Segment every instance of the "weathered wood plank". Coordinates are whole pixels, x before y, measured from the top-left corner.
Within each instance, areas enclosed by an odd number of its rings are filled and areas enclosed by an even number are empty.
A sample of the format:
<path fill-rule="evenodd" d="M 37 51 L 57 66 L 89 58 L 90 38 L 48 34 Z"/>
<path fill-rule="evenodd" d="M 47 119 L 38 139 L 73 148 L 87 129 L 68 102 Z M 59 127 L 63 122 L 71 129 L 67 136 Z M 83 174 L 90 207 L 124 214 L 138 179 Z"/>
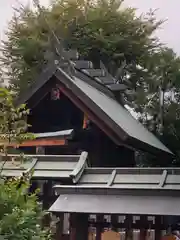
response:
<path fill-rule="evenodd" d="M 25 141 L 21 143 L 8 143 L 4 145 L 7 145 L 9 147 L 17 147 L 15 148 L 24 147 L 29 147 L 46 146 L 62 146 L 66 145 L 66 143 L 67 141 L 63 139 L 55 139 L 51 140 L 45 139 L 39 139 L 37 140 L 31 140 Z"/>
<path fill-rule="evenodd" d="M 101 236 L 103 231 L 103 226 L 101 225 L 97 225 L 96 228 L 96 240 L 101 240 Z M 97 215 L 96 216 L 96 221 L 99 222 L 100 220 L 100 223 L 103 219 L 103 215 L 99 214 Z"/>

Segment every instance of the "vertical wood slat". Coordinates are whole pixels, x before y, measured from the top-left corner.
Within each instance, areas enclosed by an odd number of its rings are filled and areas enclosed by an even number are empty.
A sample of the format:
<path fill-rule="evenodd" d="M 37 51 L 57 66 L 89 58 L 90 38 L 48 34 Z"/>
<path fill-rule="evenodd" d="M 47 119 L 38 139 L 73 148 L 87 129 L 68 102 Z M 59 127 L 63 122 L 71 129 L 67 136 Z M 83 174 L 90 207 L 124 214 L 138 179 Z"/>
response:
<path fill-rule="evenodd" d="M 45 147 L 41 146 L 37 146 L 36 149 L 36 154 L 39 155 L 45 155 Z"/>
<path fill-rule="evenodd" d="M 69 233 L 70 225 L 70 214 L 68 213 L 64 213 L 63 229 L 63 234 L 67 235 Z"/>
<path fill-rule="evenodd" d="M 140 240 L 146 240 L 147 232 L 147 230 L 143 228 L 141 228 L 140 231 Z M 144 216 L 140 216 L 140 222 L 143 227 L 143 225 L 146 221 L 147 223 L 147 216 L 143 215 Z"/>
<path fill-rule="evenodd" d="M 155 240 L 157 240 L 161 239 L 161 231 L 160 227 L 162 218 L 161 216 L 156 216 L 155 219 L 155 229 L 156 227 L 155 232 Z"/>
<path fill-rule="evenodd" d="M 131 226 L 132 226 L 133 218 L 133 216 L 131 215 L 127 215 L 125 220 L 127 225 L 127 227 L 125 231 L 125 240 L 132 240 L 133 238 L 133 230 Z"/>
<path fill-rule="evenodd" d="M 49 197 L 51 196 L 52 186 L 52 181 L 48 180 L 49 181 L 45 181 L 45 183 L 43 185 L 43 210 L 47 211 L 50 207 L 51 203 L 50 204 Z M 44 217 L 43 221 L 43 225 L 46 226 L 48 226 L 49 228 L 51 219 L 50 216 L 50 214 L 46 214 Z"/>
<path fill-rule="evenodd" d="M 96 217 L 96 221 L 100 224 L 97 225 L 96 230 L 96 240 L 101 240 L 102 233 L 103 229 L 101 224 L 100 223 L 102 223 L 104 218 L 105 217 L 101 214 L 97 214 Z"/>
<path fill-rule="evenodd" d="M 70 240 L 88 240 L 88 214 L 82 213 L 78 213 L 76 214 L 71 214 L 70 217 Z"/>
<path fill-rule="evenodd" d="M 62 240 L 63 238 L 63 228 L 64 214 L 62 213 L 60 214 L 58 214 L 59 220 L 56 224 L 56 229 L 55 240 Z"/>
<path fill-rule="evenodd" d="M 72 215 L 71 213 L 69 218 L 70 226 L 70 230 L 69 239 L 72 240 L 76 240 L 76 214 L 72 213 Z"/>
<path fill-rule="evenodd" d="M 112 231 L 115 231 L 115 233 L 118 229 L 113 225 L 116 225 L 118 222 L 118 215 L 117 214 L 113 214 L 112 216 L 111 214 L 111 221 L 112 227 Z"/>
<path fill-rule="evenodd" d="M 79 213 L 78 215 L 77 213 L 76 226 L 76 240 L 88 240 L 88 214 L 83 213 Z"/>

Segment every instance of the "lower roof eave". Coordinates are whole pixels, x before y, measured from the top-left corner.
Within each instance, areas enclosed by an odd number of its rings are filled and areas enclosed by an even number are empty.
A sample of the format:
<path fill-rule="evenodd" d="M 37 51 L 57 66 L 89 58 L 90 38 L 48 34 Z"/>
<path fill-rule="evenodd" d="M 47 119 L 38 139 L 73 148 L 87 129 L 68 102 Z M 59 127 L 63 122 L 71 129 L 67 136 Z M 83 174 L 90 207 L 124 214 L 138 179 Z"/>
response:
<path fill-rule="evenodd" d="M 135 149 L 140 149 L 138 150 L 144 151 L 150 154 L 156 155 L 166 158 L 171 158 L 175 157 L 174 153 L 171 151 L 170 151 L 165 145 L 163 149 L 154 147 L 155 146 L 149 145 L 146 143 L 138 140 L 134 138 L 129 136 L 126 140 L 126 144 L 129 145 L 130 145 Z"/>
<path fill-rule="evenodd" d="M 55 213 L 59 212 L 70 213 L 77 213 L 100 214 L 122 214 L 145 215 L 152 215 L 171 216 L 175 216 L 180 215 L 180 207 L 179 209 L 180 196 L 173 197 L 171 196 L 140 196 L 120 195 L 122 196 L 116 195 L 97 195 L 91 194 L 93 195 L 83 194 L 65 194 L 60 196 L 50 208 L 49 211 Z"/>
<path fill-rule="evenodd" d="M 93 184 L 87 186 L 79 185 L 58 185 L 54 186 L 54 189 L 57 195 L 65 194 L 74 195 L 79 195 L 83 194 L 88 195 L 106 195 L 104 196 L 111 195 L 116 195 L 121 196 L 125 195 L 132 196 L 171 196 L 173 197 L 176 196 L 180 197 L 180 188 L 179 186 L 175 186 L 171 188 L 166 188 L 155 186 L 153 187 L 149 185 L 149 187 L 142 187 L 144 186 L 139 187 L 135 186 L 125 188 L 123 187 L 109 187 L 102 184 L 100 184 L 96 186 Z"/>

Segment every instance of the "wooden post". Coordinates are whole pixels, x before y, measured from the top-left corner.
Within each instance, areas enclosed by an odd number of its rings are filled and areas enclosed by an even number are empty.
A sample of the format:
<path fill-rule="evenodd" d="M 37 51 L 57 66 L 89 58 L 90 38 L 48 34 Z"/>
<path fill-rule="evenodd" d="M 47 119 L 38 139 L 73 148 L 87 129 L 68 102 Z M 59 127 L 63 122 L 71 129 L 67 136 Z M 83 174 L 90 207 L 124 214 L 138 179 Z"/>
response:
<path fill-rule="evenodd" d="M 75 213 L 71 213 L 69 219 L 70 225 L 69 223 L 70 227 L 69 240 L 76 240 L 76 214 Z"/>
<path fill-rule="evenodd" d="M 157 240 L 161 239 L 161 216 L 156 216 L 155 219 L 155 240 Z"/>
<path fill-rule="evenodd" d="M 39 155 L 45 155 L 45 147 L 41 146 L 37 147 L 36 148 L 36 154 Z"/>
<path fill-rule="evenodd" d="M 83 213 L 79 213 L 78 215 L 77 213 L 76 227 L 77 225 L 76 230 L 76 240 L 88 240 L 88 214 Z"/>
<path fill-rule="evenodd" d="M 133 216 L 131 215 L 127 215 L 126 218 L 126 224 L 124 224 L 128 227 L 126 227 L 125 236 L 125 240 L 132 240 L 133 238 L 133 230 L 131 226 L 132 226 L 133 218 Z"/>
<path fill-rule="evenodd" d="M 97 214 L 96 217 L 96 222 L 100 224 L 97 224 L 96 231 L 96 240 L 101 240 L 102 233 L 103 227 L 102 229 L 103 215 Z"/>
<path fill-rule="evenodd" d="M 63 235 L 63 225 L 64 217 L 64 213 L 61 213 L 59 214 L 58 215 L 59 220 L 56 224 L 56 229 L 55 240 L 62 240 L 63 238 L 62 239 Z"/>
<path fill-rule="evenodd" d="M 43 184 L 43 210 L 48 211 L 49 208 L 51 204 L 50 200 L 49 202 L 50 198 L 52 189 L 52 182 L 49 180 L 47 181 Z M 50 220 L 51 222 L 50 216 L 51 215 L 47 214 L 44 216 L 43 223 L 44 226 L 48 226 L 49 228 L 50 224 Z"/>
<path fill-rule="evenodd" d="M 141 229 L 140 227 L 140 240 L 146 240 L 147 232 L 147 231 L 143 226 L 145 222 L 146 224 L 147 220 L 147 216 L 143 216 L 145 215 L 141 216 L 140 217 L 140 223 L 142 227 Z"/>
<path fill-rule="evenodd" d="M 70 215 L 68 213 L 64 213 L 63 228 L 63 234 L 67 235 L 69 231 L 70 227 L 70 221 L 69 223 Z"/>
<path fill-rule="evenodd" d="M 79 213 L 77 214 L 71 214 L 70 227 L 70 240 L 88 240 L 88 214 L 83 213 Z"/>
<path fill-rule="evenodd" d="M 111 215 L 111 221 L 112 227 L 112 231 L 116 231 L 115 232 L 117 231 L 117 227 L 114 226 L 117 225 L 118 221 L 118 215 L 116 214 L 113 215 Z"/>

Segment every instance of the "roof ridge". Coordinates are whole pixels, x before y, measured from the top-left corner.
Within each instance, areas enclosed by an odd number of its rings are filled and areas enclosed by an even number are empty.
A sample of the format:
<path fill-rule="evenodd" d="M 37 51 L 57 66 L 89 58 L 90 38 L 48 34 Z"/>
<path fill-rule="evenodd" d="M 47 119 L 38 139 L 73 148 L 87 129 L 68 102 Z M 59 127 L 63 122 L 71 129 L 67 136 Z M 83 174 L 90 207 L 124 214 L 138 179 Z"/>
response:
<path fill-rule="evenodd" d="M 101 60 L 100 63 L 100 67 L 95 69 L 91 60 L 79 59 L 80 58 L 79 55 L 80 56 L 77 50 L 69 49 L 71 50 L 63 51 L 69 59 L 68 60 L 68 61 L 72 61 L 73 65 L 74 68 L 78 70 L 82 73 L 89 77 L 95 81 L 99 84 L 105 87 L 109 90 L 114 93 L 117 92 L 121 93 L 128 89 L 129 88 L 126 84 L 122 83 L 119 83 L 118 79 L 117 79 L 111 75 Z M 78 53 L 75 55 L 77 56 L 79 56 L 75 59 L 74 58 L 74 52 Z"/>

